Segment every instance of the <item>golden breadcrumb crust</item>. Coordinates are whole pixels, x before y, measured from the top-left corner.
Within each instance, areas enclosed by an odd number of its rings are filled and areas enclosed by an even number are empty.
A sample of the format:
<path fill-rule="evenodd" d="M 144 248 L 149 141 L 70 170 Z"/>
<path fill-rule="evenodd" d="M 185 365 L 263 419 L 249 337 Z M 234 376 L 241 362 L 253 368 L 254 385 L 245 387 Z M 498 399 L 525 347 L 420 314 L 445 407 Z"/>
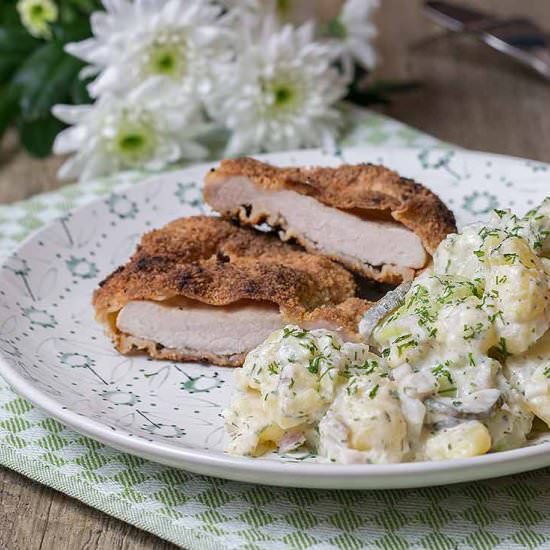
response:
<path fill-rule="evenodd" d="M 383 166 L 370 164 L 346 165 L 335 167 L 278 167 L 250 158 L 243 158 L 223 160 L 217 169 L 211 171 L 205 178 L 205 199 L 207 203 L 209 185 L 229 177 L 242 176 L 249 178 L 254 184 L 264 189 L 288 189 L 310 196 L 326 205 L 344 210 L 358 210 L 374 216 L 384 213 L 389 213 L 393 219 L 401 223 L 420 237 L 427 251 L 431 254 L 446 235 L 456 231 L 456 222 L 453 214 L 434 193 L 425 187 L 409 179 L 401 177 L 395 172 Z"/>
<path fill-rule="evenodd" d="M 105 325 L 117 348 L 123 353 L 144 348 L 151 356 L 175 360 L 208 360 L 214 363 L 236 365 L 242 363 L 243 357 L 217 358 L 205 350 L 183 354 L 120 333 L 116 327 L 116 316 L 125 304 L 133 300 L 163 301 L 179 296 L 218 306 L 228 305 L 243 300 L 254 300 L 278 304 L 285 322 L 313 321 L 320 318 L 337 323 L 350 334 L 356 334 L 360 311 L 365 310 L 370 304 L 360 299 L 361 307 L 354 310 L 345 306 L 345 301 L 354 296 L 356 288 L 352 275 L 339 265 L 326 258 L 310 254 L 293 245 L 281 242 L 277 237 L 247 228 L 238 227 L 219 217 L 199 216 L 175 220 L 164 227 L 145 234 L 129 262 L 116 270 L 103 281 L 92 297 L 97 319 Z"/>

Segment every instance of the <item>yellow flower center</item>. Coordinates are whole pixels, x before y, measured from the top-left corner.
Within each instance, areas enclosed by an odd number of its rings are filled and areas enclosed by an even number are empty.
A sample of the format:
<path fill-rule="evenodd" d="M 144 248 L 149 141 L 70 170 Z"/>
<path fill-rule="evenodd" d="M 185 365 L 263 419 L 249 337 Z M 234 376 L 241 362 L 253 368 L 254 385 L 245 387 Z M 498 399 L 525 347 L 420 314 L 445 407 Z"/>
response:
<path fill-rule="evenodd" d="M 143 54 L 141 70 L 142 76 L 145 78 L 152 75 L 162 75 L 174 79 L 182 78 L 185 74 L 187 69 L 187 42 L 183 33 L 179 32 L 165 32 L 158 35 L 147 45 L 143 49 Z"/>
<path fill-rule="evenodd" d="M 120 159 L 124 165 L 130 167 L 141 166 L 154 157 L 157 147 L 157 142 L 156 131 L 153 120 L 146 113 L 136 114 L 124 113 L 116 123 L 112 137 L 108 138 L 106 144 L 109 151 Z"/>

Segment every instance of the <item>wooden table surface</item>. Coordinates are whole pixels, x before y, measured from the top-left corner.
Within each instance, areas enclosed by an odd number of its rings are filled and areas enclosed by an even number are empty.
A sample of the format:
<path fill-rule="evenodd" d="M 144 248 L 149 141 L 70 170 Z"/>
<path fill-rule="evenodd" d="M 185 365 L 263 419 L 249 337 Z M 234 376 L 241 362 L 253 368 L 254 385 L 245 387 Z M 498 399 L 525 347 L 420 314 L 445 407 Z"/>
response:
<path fill-rule="evenodd" d="M 550 162 L 550 84 L 486 47 L 468 38 L 459 37 L 437 41 L 424 48 L 411 50 L 412 43 L 434 32 L 435 28 L 420 12 L 421 0 L 383 0 L 378 19 L 381 65 L 375 76 L 386 79 L 415 79 L 424 83 L 421 89 L 398 99 L 382 112 L 445 140 L 469 148 L 527 157 Z M 29 550 L 86 549 L 167 549 L 175 547 L 152 536 L 8 470 L 0 472 L 0 548 Z M 0 151 L 0 202 L 15 201 L 61 185 L 54 177 L 60 159 L 34 160 L 18 150 L 12 136 L 7 136 Z M 501 14 L 530 16 L 550 30 L 550 6 L 547 0 L 484 0 L 484 8 Z M 473 1 L 465 2 L 472 5 L 480 2 Z"/>

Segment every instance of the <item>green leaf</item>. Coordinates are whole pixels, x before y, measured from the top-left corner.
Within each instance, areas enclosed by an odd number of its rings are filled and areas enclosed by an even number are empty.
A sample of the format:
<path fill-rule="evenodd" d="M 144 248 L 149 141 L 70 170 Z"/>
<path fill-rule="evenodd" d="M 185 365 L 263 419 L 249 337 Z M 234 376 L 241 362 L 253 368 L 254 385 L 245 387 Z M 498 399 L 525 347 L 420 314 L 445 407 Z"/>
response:
<path fill-rule="evenodd" d="M 22 29 L 0 26 L 0 82 L 6 82 L 14 73 L 18 66 L 22 64 L 29 55 L 43 43 L 35 39 Z"/>
<path fill-rule="evenodd" d="M 90 14 L 94 11 L 104 11 L 104 8 L 102 4 L 99 0 L 66 0 L 62 3 L 59 3 L 59 20 L 63 25 L 74 22 L 83 16 L 88 20 Z"/>
<path fill-rule="evenodd" d="M 5 27 L 16 27 L 23 28 L 20 19 L 19 15 L 16 8 L 16 2 L 14 1 L 10 2 L 5 0 L 0 1 L 0 26 Z"/>
<path fill-rule="evenodd" d="M 61 46 L 55 43 L 48 43 L 37 50 L 27 59 L 14 77 L 13 83 L 21 90 L 20 108 L 23 118 L 28 121 L 46 117 L 54 104 L 63 102 L 68 99 L 71 85 L 77 77 L 82 65 L 80 61 L 64 52 Z"/>
<path fill-rule="evenodd" d="M 11 54 L 2 54 L 0 58 L 0 84 L 6 83 L 11 77 L 21 62 L 20 56 Z"/>
<path fill-rule="evenodd" d="M 87 86 L 92 79 L 90 78 L 83 80 L 76 78 L 73 82 L 70 89 L 70 98 L 72 103 L 77 105 L 80 104 L 85 104 L 92 103 L 92 99 L 88 93 Z"/>
<path fill-rule="evenodd" d="M 80 41 L 90 37 L 92 35 L 89 17 L 80 15 L 75 17 L 72 21 L 63 23 L 59 22 L 51 25 L 51 28 L 54 41 L 63 44 L 70 42 Z"/>
<path fill-rule="evenodd" d="M 0 138 L 1 138 L 6 129 L 19 112 L 18 106 L 19 98 L 18 90 L 13 85 L 7 85 L 0 88 Z"/>
<path fill-rule="evenodd" d="M 66 126 L 55 118 L 50 113 L 48 116 L 32 120 L 32 121 L 19 120 L 18 127 L 20 141 L 28 152 L 33 156 L 41 158 L 48 156 L 51 152 L 54 140 L 58 133 Z"/>
<path fill-rule="evenodd" d="M 66 55 L 48 76 L 42 87 L 32 93 L 22 97 L 21 103 L 23 115 L 28 119 L 40 118 L 49 113 L 53 105 L 67 101 L 72 84 L 78 78 L 78 74 L 83 64 L 78 60 L 70 56 Z"/>
<path fill-rule="evenodd" d="M 68 0 L 74 7 L 78 9 L 83 13 L 90 13 L 94 11 L 100 10 L 104 10 L 101 0 Z"/>
<path fill-rule="evenodd" d="M 14 84 L 22 89 L 26 89 L 32 87 L 38 88 L 42 86 L 51 67 L 55 66 L 60 60 L 64 54 L 61 48 L 56 44 L 48 43 L 35 50 L 25 61 L 20 68 L 14 78 Z"/>
<path fill-rule="evenodd" d="M 0 26 L 0 56 L 4 56 L 6 54 L 11 54 L 18 53 L 26 56 L 38 47 L 44 43 L 33 37 L 22 28 Z"/>

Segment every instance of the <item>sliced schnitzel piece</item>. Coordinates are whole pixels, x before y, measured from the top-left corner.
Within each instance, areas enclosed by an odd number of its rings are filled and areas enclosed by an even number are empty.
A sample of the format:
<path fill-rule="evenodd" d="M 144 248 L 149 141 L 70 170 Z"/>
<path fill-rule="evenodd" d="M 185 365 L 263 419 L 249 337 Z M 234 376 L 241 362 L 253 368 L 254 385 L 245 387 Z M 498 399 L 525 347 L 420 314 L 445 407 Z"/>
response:
<path fill-rule="evenodd" d="M 275 236 L 235 225 L 219 217 L 199 216 L 175 220 L 161 229 L 145 234 L 129 262 L 116 270 L 102 282 L 94 294 L 93 302 L 98 320 L 104 324 L 116 347 L 122 353 L 145 351 L 152 357 L 173 360 L 200 360 L 220 365 L 239 366 L 248 352 L 259 344 L 272 332 L 290 322 L 309 327 L 326 326 L 339 331 L 349 338 L 356 338 L 360 318 L 371 303 L 354 297 L 356 288 L 352 275 L 339 265 L 327 258 L 307 253 L 298 246 L 282 242 Z"/>
<path fill-rule="evenodd" d="M 336 168 L 324 167 L 300 168 L 288 167 L 280 168 L 249 158 L 223 160 L 217 169 L 211 171 L 205 178 L 204 197 L 206 202 L 224 217 L 237 219 L 246 224 L 256 225 L 265 222 L 278 230 L 283 240 L 296 239 L 306 250 L 337 260 L 353 271 L 380 282 L 397 283 L 410 279 L 429 262 L 431 254 L 446 235 L 456 231 L 454 215 L 433 192 L 419 184 L 404 178 L 384 167 L 370 164 L 343 165 Z"/>

